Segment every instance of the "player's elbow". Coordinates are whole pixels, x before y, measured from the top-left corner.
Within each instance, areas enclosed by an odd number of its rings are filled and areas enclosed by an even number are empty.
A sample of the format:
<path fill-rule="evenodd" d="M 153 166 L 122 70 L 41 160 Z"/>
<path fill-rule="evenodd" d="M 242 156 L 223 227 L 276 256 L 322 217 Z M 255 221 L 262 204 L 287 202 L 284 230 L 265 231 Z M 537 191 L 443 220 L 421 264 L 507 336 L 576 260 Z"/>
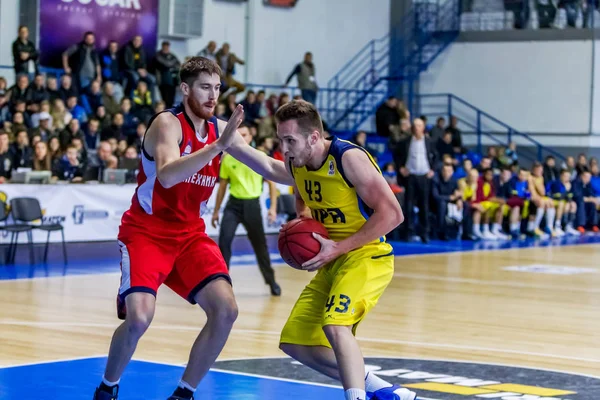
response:
<path fill-rule="evenodd" d="M 157 171 L 157 179 L 162 187 L 166 189 L 168 189 L 176 185 L 177 183 L 173 178 L 169 176 L 169 174 L 164 172 L 162 168 L 161 170 Z"/>
<path fill-rule="evenodd" d="M 399 203 L 398 203 L 394 205 L 392 214 L 391 219 L 393 222 L 393 228 L 395 228 L 402 224 L 404 221 L 404 215 Z"/>

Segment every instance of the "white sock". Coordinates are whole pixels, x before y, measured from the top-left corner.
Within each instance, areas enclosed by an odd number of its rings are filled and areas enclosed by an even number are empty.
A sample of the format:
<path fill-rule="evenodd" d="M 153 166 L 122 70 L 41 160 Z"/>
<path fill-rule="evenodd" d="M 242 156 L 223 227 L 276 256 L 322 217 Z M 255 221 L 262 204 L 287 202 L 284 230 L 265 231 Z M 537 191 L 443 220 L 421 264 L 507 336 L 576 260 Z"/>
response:
<path fill-rule="evenodd" d="M 120 380 L 120 379 L 115 382 L 112 382 L 108 381 L 103 375 L 102 380 L 102 381 L 106 386 L 111 387 L 115 386 L 115 385 L 119 384 Z"/>
<path fill-rule="evenodd" d="M 543 208 L 539 207 L 536 212 L 535 221 L 535 225 L 534 229 L 536 229 L 540 227 L 540 224 L 544 215 L 544 211 L 545 211 Z"/>
<path fill-rule="evenodd" d="M 501 233 L 502 233 L 502 228 L 501 224 L 497 223 L 495 223 L 494 222 L 492 231 L 494 234 Z"/>
<path fill-rule="evenodd" d="M 366 400 L 366 393 L 365 391 L 361 389 L 352 388 L 345 391 L 345 399 L 348 400 Z"/>
<path fill-rule="evenodd" d="M 560 229 L 562 228 L 562 224 L 560 220 L 557 219 L 555 222 L 555 229 Z"/>
<path fill-rule="evenodd" d="M 489 224 L 485 223 L 487 224 L 481 224 L 481 230 L 483 234 L 489 234 L 490 232 L 489 228 Z"/>
<path fill-rule="evenodd" d="M 191 392 L 195 392 L 196 390 L 197 389 L 193 387 L 186 382 L 182 380 L 180 380 L 179 385 L 181 388 L 190 390 Z"/>
<path fill-rule="evenodd" d="M 556 209 L 554 208 L 548 208 L 546 212 L 546 224 L 548 228 L 548 229 L 552 229 L 553 225 L 554 227 L 554 222 L 556 213 Z"/>
<path fill-rule="evenodd" d="M 535 222 L 531 220 L 529 220 L 527 226 L 527 231 L 530 232 L 534 231 L 536 227 L 535 226 Z"/>
<path fill-rule="evenodd" d="M 365 378 L 365 388 L 367 392 L 372 393 L 384 388 L 393 386 L 392 384 L 386 381 L 379 377 L 375 374 L 371 372 L 367 372 Z"/>
<path fill-rule="evenodd" d="M 473 224 L 473 235 L 478 237 L 481 236 L 481 232 L 478 224 Z"/>
<path fill-rule="evenodd" d="M 511 232 L 518 231 L 520 230 L 520 223 L 512 223 L 511 222 L 510 227 Z"/>

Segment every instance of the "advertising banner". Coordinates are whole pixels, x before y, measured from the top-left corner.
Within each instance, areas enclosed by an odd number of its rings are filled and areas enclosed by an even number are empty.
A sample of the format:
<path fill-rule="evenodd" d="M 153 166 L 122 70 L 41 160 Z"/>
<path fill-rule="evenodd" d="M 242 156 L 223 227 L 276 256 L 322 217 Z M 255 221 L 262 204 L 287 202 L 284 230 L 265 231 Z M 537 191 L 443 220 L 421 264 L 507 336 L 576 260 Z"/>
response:
<path fill-rule="evenodd" d="M 0 186 L 0 190 L 6 194 L 9 202 L 11 198 L 20 197 L 33 197 L 39 199 L 43 213 L 43 223 L 61 223 L 65 228 L 65 240 L 71 242 L 102 241 L 116 241 L 122 215 L 131 206 L 131 200 L 135 190 L 135 185 L 61 185 L 8 184 Z M 275 224 L 269 224 L 267 218 L 268 207 L 270 203 L 268 186 L 264 184 L 264 189 L 261 198 L 261 204 L 264 228 L 267 233 L 277 233 L 281 225 L 286 219 L 286 215 L 279 215 Z M 211 222 L 218 185 L 216 185 L 213 194 L 209 200 L 207 210 L 203 217 L 207 226 L 206 231 L 209 236 L 218 237 L 219 227 L 213 229 Z M 46 232 L 34 231 L 34 242 L 40 243 L 46 241 Z M 52 233 L 50 242 L 59 242 L 61 238 L 59 233 Z M 228 190 L 220 210 L 220 222 L 229 194 Z M 277 187 L 280 193 L 285 194 L 289 193 L 289 187 L 282 185 Z M 246 235 L 245 229 L 240 225 L 236 231 L 236 235 Z M 26 243 L 26 235 L 22 234 L 19 239 L 19 243 Z M 3 232 L 3 242 L 9 240 L 7 233 Z"/>
<path fill-rule="evenodd" d="M 96 39 L 96 49 L 100 51 L 107 47 L 109 41 L 116 40 L 121 47 L 131 40 L 135 35 L 141 35 L 143 39 L 143 46 L 149 61 L 156 50 L 157 44 L 159 0 L 40 0 L 39 44 L 41 65 L 49 67 L 62 68 L 61 56 L 64 51 L 69 47 L 82 41 L 84 33 L 88 31 L 94 32 Z"/>

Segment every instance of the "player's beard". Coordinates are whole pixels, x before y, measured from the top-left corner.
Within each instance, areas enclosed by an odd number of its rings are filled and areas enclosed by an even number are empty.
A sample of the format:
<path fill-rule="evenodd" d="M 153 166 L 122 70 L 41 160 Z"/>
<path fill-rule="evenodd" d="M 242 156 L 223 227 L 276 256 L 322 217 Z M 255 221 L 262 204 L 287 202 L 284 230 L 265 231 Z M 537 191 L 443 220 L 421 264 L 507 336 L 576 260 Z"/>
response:
<path fill-rule="evenodd" d="M 210 112 L 199 102 L 192 96 L 188 96 L 187 101 L 188 106 L 193 114 L 199 118 L 207 120 L 213 117 L 214 113 L 214 108 Z"/>
<path fill-rule="evenodd" d="M 302 167 L 307 165 L 310 160 L 312 156 L 312 148 L 307 140 L 305 144 L 305 147 L 302 152 L 298 157 L 295 157 L 295 160 L 298 164 L 293 166 L 297 167 Z"/>

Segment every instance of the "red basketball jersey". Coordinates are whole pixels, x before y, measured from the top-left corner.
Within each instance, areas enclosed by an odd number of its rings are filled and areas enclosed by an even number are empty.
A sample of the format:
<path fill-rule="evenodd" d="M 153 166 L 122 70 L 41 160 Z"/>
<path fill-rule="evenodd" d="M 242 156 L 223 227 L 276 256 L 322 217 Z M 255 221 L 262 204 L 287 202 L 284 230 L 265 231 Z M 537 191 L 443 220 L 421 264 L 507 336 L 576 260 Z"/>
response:
<path fill-rule="evenodd" d="M 168 189 L 163 187 L 157 178 L 155 160 L 147 154 L 142 143 L 141 165 L 137 179 L 137 188 L 132 200 L 131 208 L 123 215 L 122 223 L 133 223 L 137 225 L 156 224 L 177 229 L 185 226 L 189 228 L 198 224 L 205 228 L 202 216 L 206 211 L 208 201 L 218 180 L 221 156 L 217 156 L 200 170 L 184 181 Z M 206 121 L 206 136 L 202 138 L 186 113 L 182 104 L 175 108 L 164 111 L 170 112 L 178 119 L 181 126 L 182 136 L 180 144 L 180 156 L 185 157 L 216 141 L 218 137 L 218 126 L 216 116 Z M 147 124 L 149 128 L 156 116 Z"/>

